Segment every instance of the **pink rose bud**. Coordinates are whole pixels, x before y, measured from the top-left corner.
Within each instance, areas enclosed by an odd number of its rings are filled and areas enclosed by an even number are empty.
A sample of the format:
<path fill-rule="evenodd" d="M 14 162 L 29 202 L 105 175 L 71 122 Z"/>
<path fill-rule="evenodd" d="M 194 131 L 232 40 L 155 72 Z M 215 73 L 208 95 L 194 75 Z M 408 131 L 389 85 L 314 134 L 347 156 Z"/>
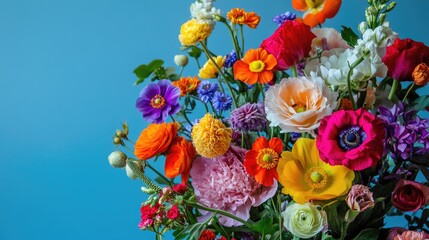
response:
<path fill-rule="evenodd" d="M 401 179 L 397 183 L 393 192 L 391 199 L 392 204 L 398 209 L 402 211 L 410 211 L 415 212 L 423 206 L 429 201 L 429 187 L 426 186 L 417 182 Z"/>
<path fill-rule="evenodd" d="M 415 240 L 413 239 L 420 240 L 424 240 L 429 239 L 429 234 L 425 233 L 426 232 L 409 231 L 405 231 L 401 233 L 403 234 L 399 234 L 394 237 L 394 240 Z"/>
<path fill-rule="evenodd" d="M 369 190 L 369 188 L 363 185 L 353 185 L 350 190 L 345 200 L 347 204 L 351 210 L 360 212 L 364 211 L 369 208 L 373 207 L 374 205 L 373 193 Z"/>

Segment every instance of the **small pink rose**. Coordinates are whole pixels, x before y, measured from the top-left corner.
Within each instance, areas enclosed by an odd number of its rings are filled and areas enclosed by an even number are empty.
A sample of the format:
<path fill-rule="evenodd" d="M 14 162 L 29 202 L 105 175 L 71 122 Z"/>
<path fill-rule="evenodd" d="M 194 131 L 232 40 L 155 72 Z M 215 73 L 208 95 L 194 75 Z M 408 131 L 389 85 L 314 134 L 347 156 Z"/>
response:
<path fill-rule="evenodd" d="M 429 187 L 426 186 L 417 182 L 401 179 L 397 183 L 393 192 L 391 199 L 393 206 L 402 211 L 410 211 L 415 212 L 423 206 L 429 201 Z"/>
<path fill-rule="evenodd" d="M 374 203 L 373 194 L 369 189 L 367 186 L 361 185 L 353 185 L 350 190 L 345 200 L 347 204 L 351 210 L 361 212 L 366 210 L 374 206 Z"/>

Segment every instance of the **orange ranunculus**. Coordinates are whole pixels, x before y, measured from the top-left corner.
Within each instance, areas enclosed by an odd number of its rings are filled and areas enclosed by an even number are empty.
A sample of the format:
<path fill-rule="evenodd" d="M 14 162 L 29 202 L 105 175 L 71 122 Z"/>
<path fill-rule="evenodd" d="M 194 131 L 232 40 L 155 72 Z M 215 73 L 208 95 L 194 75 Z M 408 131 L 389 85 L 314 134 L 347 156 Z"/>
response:
<path fill-rule="evenodd" d="M 303 18 L 303 22 L 309 26 L 314 27 L 325 22 L 326 19 L 334 17 L 337 13 L 341 5 L 342 0 L 292 0 L 292 5 L 294 9 L 305 12 Z"/>
<path fill-rule="evenodd" d="M 245 156 L 244 166 L 249 175 L 254 176 L 256 181 L 261 184 L 265 186 L 271 186 L 275 183 L 273 179 L 278 179 L 277 165 L 281 154 L 283 149 L 283 145 L 281 139 L 275 137 L 268 141 L 265 137 L 258 137 L 252 146 L 252 149 L 247 152 Z"/>
<path fill-rule="evenodd" d="M 138 158 L 142 160 L 147 160 L 159 154 L 162 154 L 166 152 L 175 138 L 177 137 L 178 127 L 176 123 L 166 123 L 164 122 L 160 124 L 152 123 L 154 124 L 149 124 L 147 128 L 142 131 L 134 147 L 134 155 Z"/>
<path fill-rule="evenodd" d="M 196 76 L 192 77 L 188 76 L 190 77 L 182 77 L 177 81 L 172 82 L 172 84 L 180 89 L 180 96 L 184 96 L 189 93 L 195 90 L 201 82 Z"/>
<path fill-rule="evenodd" d="M 188 141 L 182 137 L 178 137 L 172 144 L 170 148 L 169 152 L 166 156 L 165 171 L 165 176 L 169 178 L 173 178 L 181 174 L 182 176 L 182 184 L 188 184 L 189 175 L 192 163 L 197 153 L 192 143 Z"/>
<path fill-rule="evenodd" d="M 256 28 L 258 25 L 260 21 L 260 16 L 258 15 L 254 12 L 245 12 L 244 9 L 237 8 L 233 8 L 227 14 L 227 18 L 233 23 L 242 25 L 246 25 L 251 28 Z"/>
<path fill-rule="evenodd" d="M 247 51 L 243 59 L 236 61 L 233 67 L 234 78 L 242 81 L 248 84 L 254 84 L 258 82 L 263 84 L 268 83 L 273 79 L 273 74 L 272 70 L 277 64 L 277 60 L 273 55 L 268 53 L 265 49 L 259 48 L 257 49 L 251 49 Z"/>

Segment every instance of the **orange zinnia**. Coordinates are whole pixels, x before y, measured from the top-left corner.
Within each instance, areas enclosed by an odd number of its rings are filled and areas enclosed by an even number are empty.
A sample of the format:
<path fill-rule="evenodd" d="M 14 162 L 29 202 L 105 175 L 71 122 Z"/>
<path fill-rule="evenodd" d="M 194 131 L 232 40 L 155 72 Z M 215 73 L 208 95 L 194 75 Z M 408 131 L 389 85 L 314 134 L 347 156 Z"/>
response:
<path fill-rule="evenodd" d="M 334 17 L 337 13 L 341 5 L 342 0 L 292 0 L 292 5 L 294 9 L 305 12 L 303 18 L 303 22 L 311 27 L 314 27 L 325 22 L 326 19 Z"/>
<path fill-rule="evenodd" d="M 147 128 L 142 131 L 134 147 L 134 155 L 138 158 L 142 160 L 146 160 L 151 158 L 159 154 L 162 154 L 166 152 L 173 141 L 177 137 L 178 127 L 176 123 L 166 123 L 164 122 L 160 124 L 149 124 Z"/>
<path fill-rule="evenodd" d="M 172 84 L 180 89 L 180 96 L 184 96 L 189 93 L 193 91 L 197 88 L 201 81 L 195 76 L 193 77 L 183 77 L 181 78 L 177 81 L 172 82 Z"/>
<path fill-rule="evenodd" d="M 258 82 L 263 84 L 268 83 L 273 79 L 273 74 L 272 69 L 277 65 L 277 61 L 275 57 L 262 48 L 256 49 L 251 49 L 247 51 L 243 59 L 236 61 L 233 67 L 234 74 L 234 78 L 242 81 L 248 84 L 254 84 Z"/>
<path fill-rule="evenodd" d="M 170 148 L 169 152 L 166 157 L 165 170 L 165 176 L 169 178 L 173 178 L 181 174 L 182 184 L 188 184 L 189 175 L 192 163 L 197 153 L 192 143 L 188 141 L 182 137 L 178 137 L 172 144 Z"/>
<path fill-rule="evenodd" d="M 254 12 L 245 12 L 244 9 L 237 8 L 233 8 L 227 13 L 227 17 L 231 22 L 235 24 L 246 25 L 251 28 L 256 28 L 258 25 L 260 21 L 260 16 L 258 15 Z"/>
<path fill-rule="evenodd" d="M 278 179 L 277 167 L 280 156 L 283 149 L 283 145 L 280 139 L 275 137 L 268 141 L 265 137 L 258 137 L 252 146 L 252 149 L 247 152 L 245 156 L 244 166 L 249 175 L 254 176 L 256 181 L 261 184 L 265 186 L 272 186 L 274 182 L 273 178 L 274 179 Z"/>

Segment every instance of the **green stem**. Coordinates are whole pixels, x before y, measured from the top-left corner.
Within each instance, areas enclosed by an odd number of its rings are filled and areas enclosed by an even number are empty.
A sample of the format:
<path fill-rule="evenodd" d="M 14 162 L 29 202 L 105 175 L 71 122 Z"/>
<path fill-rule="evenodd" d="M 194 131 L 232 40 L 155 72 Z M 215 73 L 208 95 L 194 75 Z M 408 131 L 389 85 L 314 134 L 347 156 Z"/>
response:
<path fill-rule="evenodd" d="M 393 98 L 393 97 L 397 90 L 399 85 L 399 81 L 395 79 L 394 78 L 390 93 L 389 94 L 388 98 L 391 102 Z"/>
<path fill-rule="evenodd" d="M 243 29 L 243 25 L 240 25 L 240 29 L 241 41 L 241 50 L 242 48 L 244 52 L 244 36 Z"/>
<path fill-rule="evenodd" d="M 262 96 L 263 100 L 262 98 L 263 102 L 265 99 L 265 93 L 263 85 L 260 83 L 258 83 L 258 85 L 260 89 Z"/>
<path fill-rule="evenodd" d="M 279 233 L 280 240 L 282 240 L 282 227 L 283 229 L 282 219 L 281 210 L 282 212 L 281 205 L 281 198 L 280 193 L 277 193 L 278 210 L 279 230 L 280 235 Z"/>
<path fill-rule="evenodd" d="M 406 102 L 405 101 L 407 97 L 411 91 L 415 84 L 413 83 L 408 90 L 405 95 L 402 101 L 402 102 Z"/>
<path fill-rule="evenodd" d="M 351 87 L 351 76 L 355 67 L 359 65 L 365 58 L 366 57 L 362 56 L 358 59 L 350 66 L 348 67 L 350 68 L 347 76 L 347 86 L 350 100 L 354 110 L 356 110 L 356 104 L 353 97 L 353 93 Z"/>
<path fill-rule="evenodd" d="M 181 112 L 184 114 L 182 114 L 186 121 L 192 126 L 193 124 L 192 123 L 187 116 L 186 112 L 184 111 Z"/>
<path fill-rule="evenodd" d="M 191 202 L 187 200 L 184 200 L 184 203 L 189 206 L 194 207 L 198 209 L 208 211 L 213 213 L 222 215 L 228 217 L 237 221 L 241 223 L 247 227 L 250 228 L 252 227 L 252 224 L 230 213 L 225 211 L 207 207 L 199 204 L 197 203 Z"/>
<path fill-rule="evenodd" d="M 127 160 L 127 164 L 128 166 L 132 171 L 135 174 L 144 182 L 147 187 L 157 192 L 160 192 L 162 189 L 154 183 L 147 177 L 144 174 L 141 170 L 137 168 L 135 162 L 134 164 L 132 160 Z"/>
<path fill-rule="evenodd" d="M 238 106 L 237 101 L 234 93 L 229 83 L 228 82 L 226 77 L 223 72 L 217 64 L 215 60 L 212 57 L 208 50 L 207 46 L 202 42 L 200 42 L 200 43 L 203 48 L 203 49 L 207 56 L 212 62 L 215 66 L 222 77 L 225 81 L 226 84 L 228 88 L 231 93 L 232 96 L 231 96 L 233 100 L 234 106 L 236 109 Z M 222 86 L 221 81 L 218 79 L 220 87 L 221 87 L 223 91 L 224 93 L 224 90 Z"/>
<path fill-rule="evenodd" d="M 174 185 L 174 184 L 171 180 L 167 178 L 153 167 L 149 164 L 150 163 L 146 161 L 146 166 L 148 167 L 155 173 L 167 182 L 171 183 L 170 184 L 170 185 Z M 159 157 L 157 155 L 155 160 Z"/>
<path fill-rule="evenodd" d="M 238 59 L 242 58 L 241 57 L 241 53 L 236 36 L 235 32 L 228 23 L 229 22 L 224 21 L 223 22 L 227 27 L 230 33 L 233 43 L 237 56 Z"/>
<path fill-rule="evenodd" d="M 341 232 L 340 240 L 344 240 L 346 236 L 347 231 L 349 224 L 349 222 L 346 222 L 346 223 L 342 225 Z"/>
<path fill-rule="evenodd" d="M 179 73 L 178 78 L 180 78 L 183 72 L 184 68 L 183 66 L 182 66 Z"/>
<path fill-rule="evenodd" d="M 291 68 L 291 72 L 293 77 L 297 77 L 298 76 L 298 72 L 296 66 L 292 66 Z"/>

